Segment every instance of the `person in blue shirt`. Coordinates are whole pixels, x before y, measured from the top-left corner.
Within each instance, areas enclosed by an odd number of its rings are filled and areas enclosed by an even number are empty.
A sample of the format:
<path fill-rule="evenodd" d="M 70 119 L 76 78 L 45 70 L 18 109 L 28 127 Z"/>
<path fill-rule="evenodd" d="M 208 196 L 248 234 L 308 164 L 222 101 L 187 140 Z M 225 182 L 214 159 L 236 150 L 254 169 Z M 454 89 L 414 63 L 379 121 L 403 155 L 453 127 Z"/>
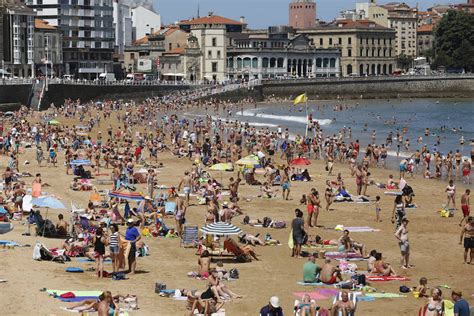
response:
<path fill-rule="evenodd" d="M 280 306 L 279 298 L 275 296 L 274 296 L 270 298 L 270 300 L 269 304 L 264 306 L 260 311 L 260 316 L 283 316 L 283 311 L 281 307 Z"/>
<path fill-rule="evenodd" d="M 454 315 L 457 316 L 469 316 L 470 314 L 470 308 L 468 302 L 464 299 L 462 297 L 462 292 L 457 290 L 453 290 L 451 296 L 454 302 L 455 302 L 454 307 Z"/>
<path fill-rule="evenodd" d="M 135 221 L 134 223 L 133 219 L 128 219 L 127 224 L 127 229 L 125 235 L 125 239 L 130 242 L 131 245 L 130 250 L 128 257 L 129 266 L 129 270 L 128 272 L 132 274 L 135 274 L 136 266 L 136 252 L 137 250 L 136 246 L 136 242 L 140 240 L 141 236 L 138 230 L 135 226 Z"/>

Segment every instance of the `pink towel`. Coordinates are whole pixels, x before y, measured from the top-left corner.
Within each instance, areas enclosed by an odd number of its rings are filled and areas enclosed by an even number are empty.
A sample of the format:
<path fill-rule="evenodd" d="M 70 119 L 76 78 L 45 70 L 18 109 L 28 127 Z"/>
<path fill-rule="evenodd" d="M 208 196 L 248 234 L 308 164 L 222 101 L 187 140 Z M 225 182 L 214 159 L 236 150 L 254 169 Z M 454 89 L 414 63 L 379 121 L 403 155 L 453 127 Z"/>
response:
<path fill-rule="evenodd" d="M 406 281 L 410 281 L 410 279 L 406 277 L 398 276 L 378 276 L 375 275 L 371 276 L 366 276 L 366 279 L 369 281 Z"/>

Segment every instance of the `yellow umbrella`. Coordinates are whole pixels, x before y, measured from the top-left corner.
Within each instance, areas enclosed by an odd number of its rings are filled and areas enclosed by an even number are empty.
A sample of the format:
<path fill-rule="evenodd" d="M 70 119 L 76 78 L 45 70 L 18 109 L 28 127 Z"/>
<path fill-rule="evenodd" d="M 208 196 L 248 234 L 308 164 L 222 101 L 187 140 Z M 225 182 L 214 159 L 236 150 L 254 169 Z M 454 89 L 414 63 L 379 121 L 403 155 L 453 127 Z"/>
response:
<path fill-rule="evenodd" d="M 255 155 L 250 155 L 241 159 L 236 162 L 237 165 L 242 165 L 254 167 L 261 164 L 260 163 L 259 158 Z"/>
<path fill-rule="evenodd" d="M 219 163 L 210 167 L 209 170 L 216 171 L 233 171 L 233 167 L 232 163 Z"/>

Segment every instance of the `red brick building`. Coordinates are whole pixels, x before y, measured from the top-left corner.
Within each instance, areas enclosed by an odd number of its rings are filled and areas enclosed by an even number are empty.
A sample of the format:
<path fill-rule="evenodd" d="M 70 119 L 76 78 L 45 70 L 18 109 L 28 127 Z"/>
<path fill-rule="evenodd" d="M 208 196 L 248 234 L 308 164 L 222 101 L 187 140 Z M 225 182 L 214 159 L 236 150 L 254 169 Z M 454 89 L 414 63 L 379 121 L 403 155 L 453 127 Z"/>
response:
<path fill-rule="evenodd" d="M 314 28 L 316 25 L 316 3 L 312 0 L 292 0 L 289 6 L 289 25 L 296 29 L 305 29 Z"/>

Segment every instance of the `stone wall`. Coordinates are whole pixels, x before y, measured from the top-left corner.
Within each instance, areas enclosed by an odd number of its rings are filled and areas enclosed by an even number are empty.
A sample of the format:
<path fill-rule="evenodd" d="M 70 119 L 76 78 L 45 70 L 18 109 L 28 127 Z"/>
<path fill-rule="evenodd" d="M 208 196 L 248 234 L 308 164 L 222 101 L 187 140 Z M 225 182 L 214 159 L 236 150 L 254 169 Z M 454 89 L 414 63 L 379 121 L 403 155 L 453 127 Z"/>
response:
<path fill-rule="evenodd" d="M 15 85 L 0 85 L 0 104 L 5 103 L 14 103 L 27 104 L 31 90 L 31 85 L 21 85 L 23 84 Z"/>
<path fill-rule="evenodd" d="M 52 102 L 56 105 L 62 105 L 65 99 L 69 98 L 73 100 L 80 99 L 85 102 L 108 99 L 126 99 L 140 100 L 152 97 L 165 95 L 178 90 L 185 90 L 190 88 L 190 86 L 184 85 L 157 86 L 123 85 L 112 85 L 108 86 L 92 85 L 78 85 L 56 84 L 50 84 L 45 97 L 42 102 L 42 108 L 47 108 Z"/>
<path fill-rule="evenodd" d="M 258 101 L 263 101 L 263 91 L 262 93 L 263 87 L 261 86 L 255 86 L 249 89 L 247 88 L 243 88 L 222 93 L 218 95 L 209 96 L 201 98 L 201 100 L 205 100 L 214 99 L 237 102 L 245 98 L 251 97 Z"/>
<path fill-rule="evenodd" d="M 334 99 L 338 96 L 343 96 L 347 99 L 356 99 L 361 97 L 374 99 L 381 98 L 387 98 L 408 97 L 417 98 L 474 97 L 474 77 L 457 78 L 425 78 L 421 77 L 409 78 L 400 77 L 380 80 L 376 78 L 372 79 L 364 79 L 320 81 L 307 81 L 303 82 L 295 81 L 268 82 L 263 84 L 263 93 L 265 97 L 272 95 L 283 97 L 294 97 L 299 94 L 306 92 L 309 99 Z"/>

